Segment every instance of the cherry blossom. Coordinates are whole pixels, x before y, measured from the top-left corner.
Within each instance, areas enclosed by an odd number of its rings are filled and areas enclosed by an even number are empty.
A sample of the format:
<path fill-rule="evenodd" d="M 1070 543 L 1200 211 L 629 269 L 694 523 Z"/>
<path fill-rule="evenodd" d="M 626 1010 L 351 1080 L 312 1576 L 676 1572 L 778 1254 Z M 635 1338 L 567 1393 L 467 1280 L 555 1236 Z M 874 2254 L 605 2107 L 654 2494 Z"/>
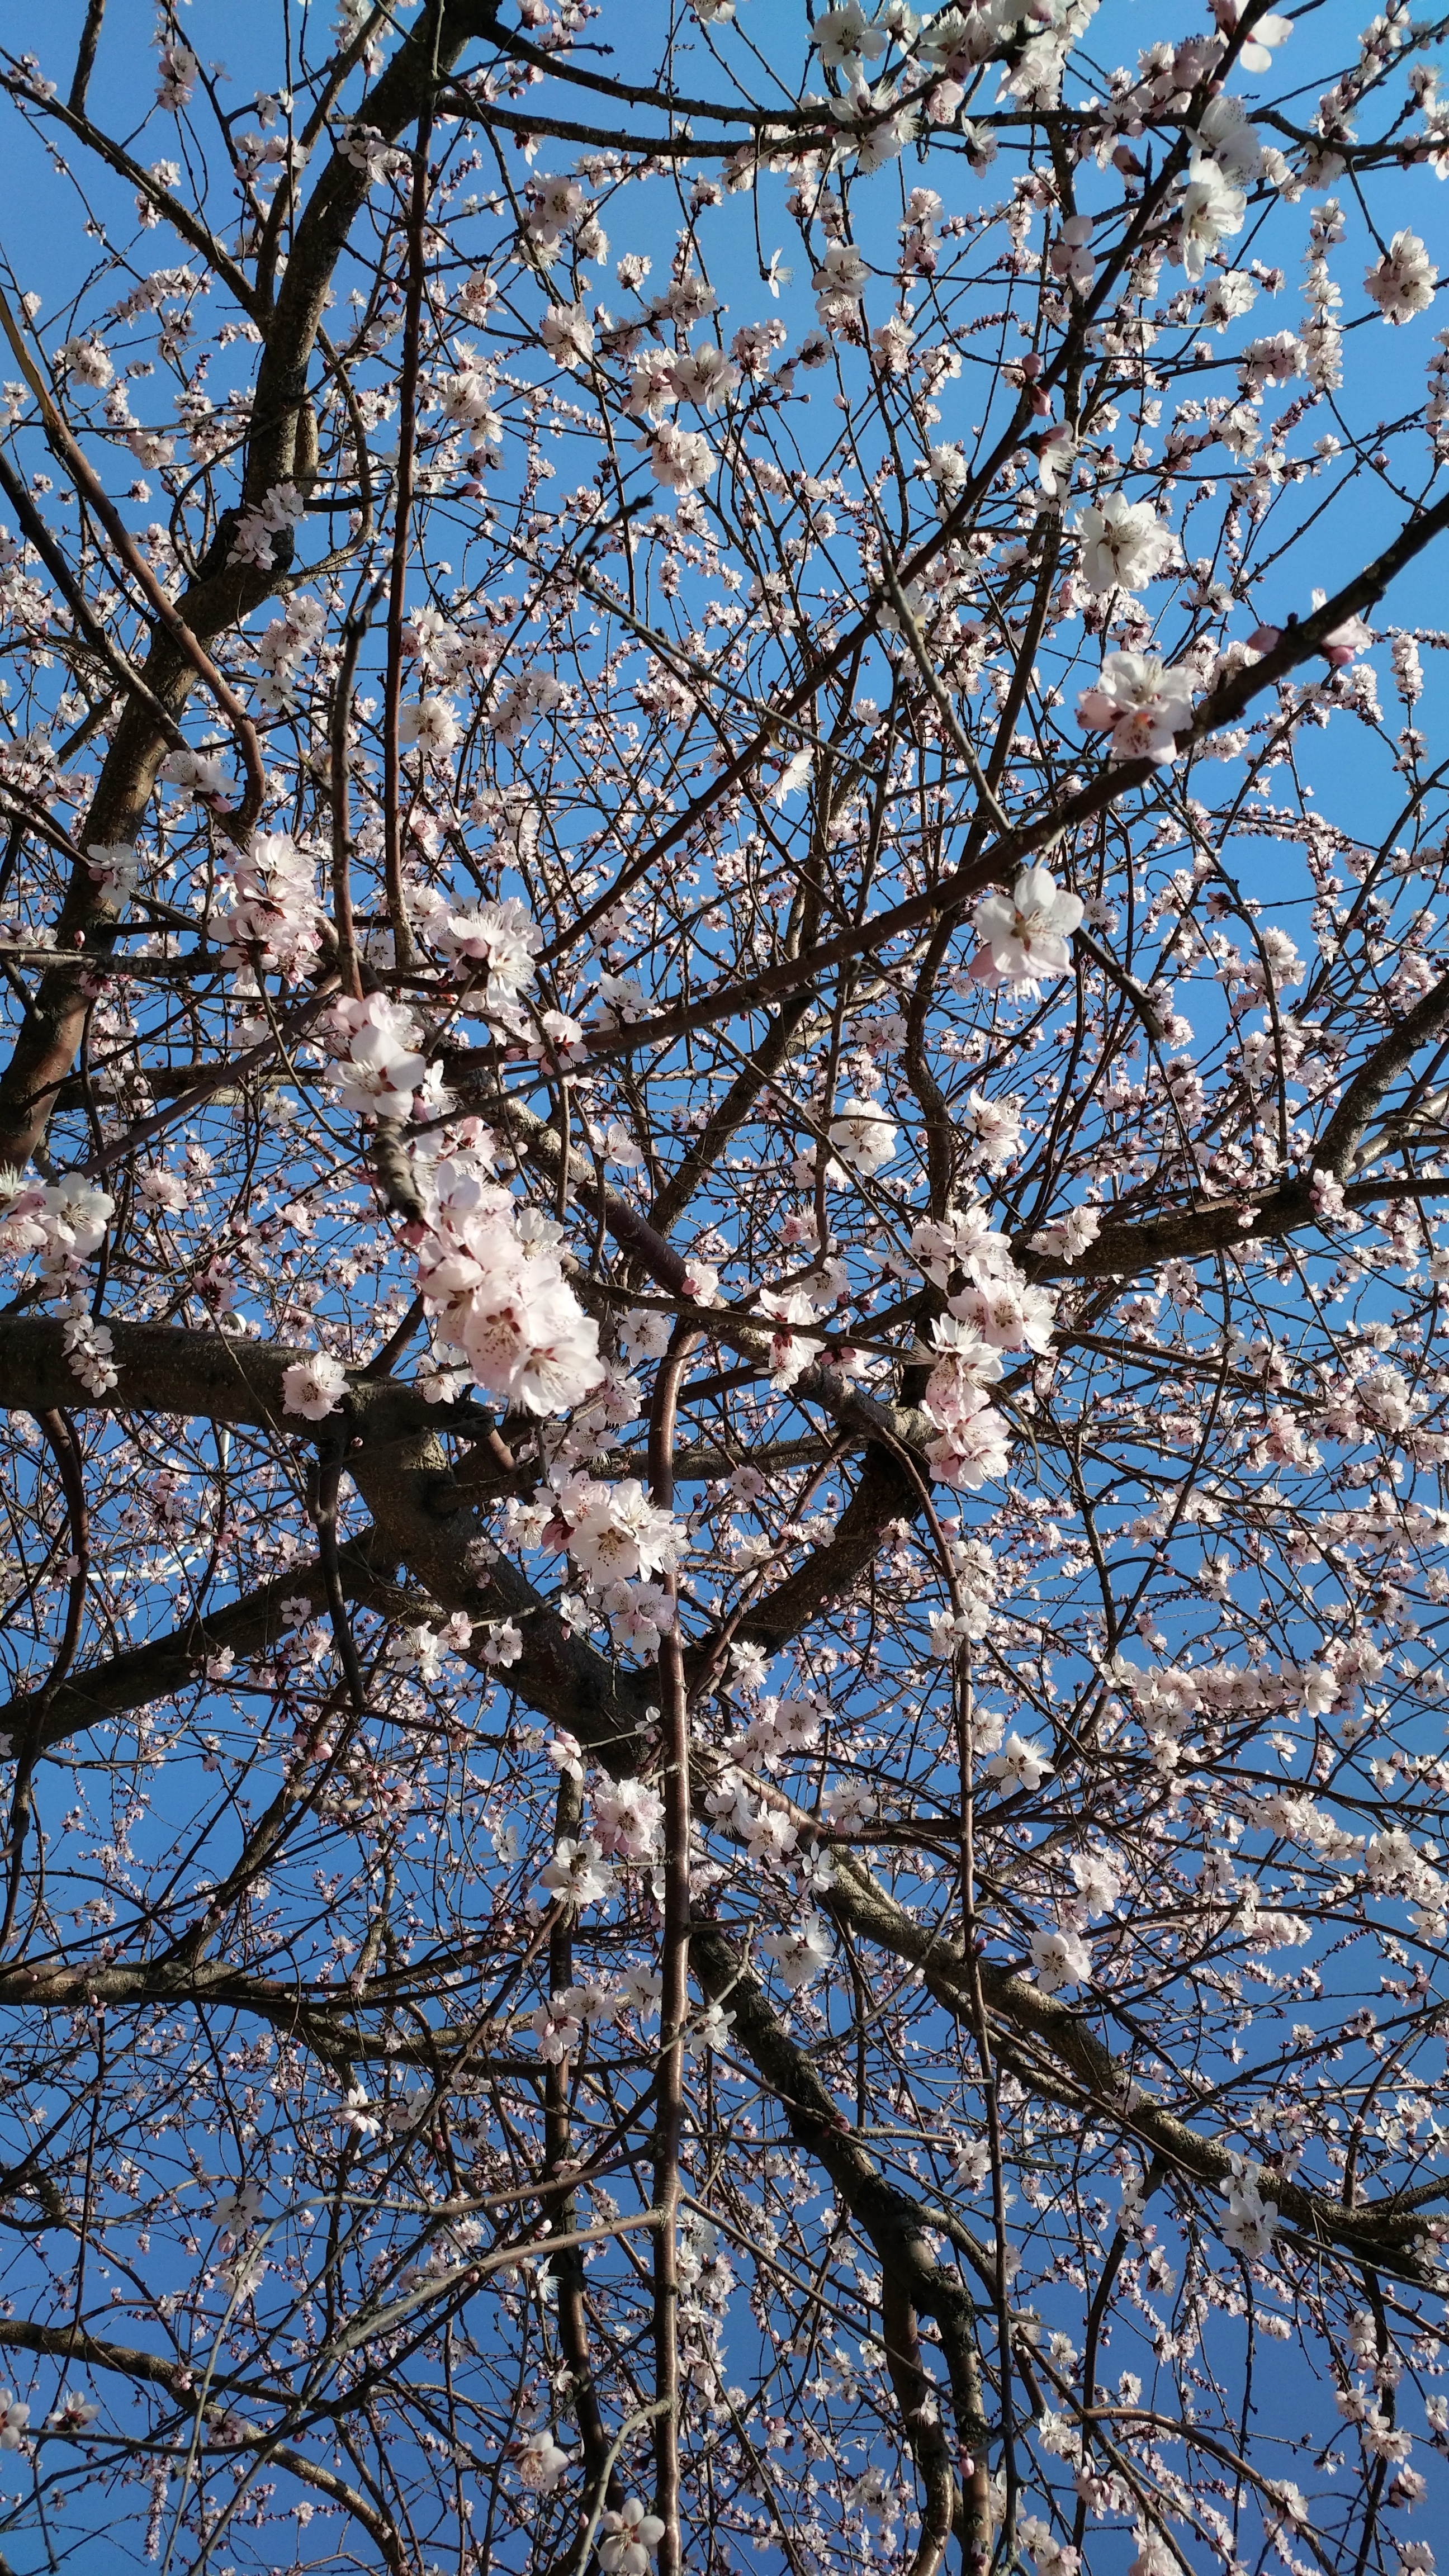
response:
<path fill-rule="evenodd" d="M 676 424 L 666 421 L 659 424 L 647 447 L 650 468 L 656 480 L 667 487 L 686 493 L 699 490 L 709 482 L 714 472 L 715 460 L 709 441 L 703 433 L 684 429 Z"/>
<path fill-rule="evenodd" d="M 1181 202 L 1181 262 L 1189 278 L 1195 281 L 1202 278 L 1208 260 L 1217 252 L 1222 239 L 1241 232 L 1246 216 L 1246 196 L 1241 188 L 1234 185 L 1210 155 L 1195 155 L 1190 166 L 1189 181 Z"/>
<path fill-rule="evenodd" d="M 1164 573 L 1173 551 L 1173 539 L 1149 503 L 1132 503 L 1114 491 L 1103 504 L 1084 508 L 1076 525 L 1082 542 L 1081 575 L 1093 592 L 1106 593 L 1118 588 L 1132 593 L 1144 589 Z"/>
<path fill-rule="evenodd" d="M 293 1363 L 283 1373 L 283 1397 L 286 1410 L 310 1420 L 320 1420 L 338 1411 L 347 1385 L 347 1374 L 341 1363 L 325 1352 L 319 1352 L 306 1359 Z"/>
<path fill-rule="evenodd" d="M 399 712 L 398 733 L 401 744 L 417 747 L 423 754 L 442 756 L 453 750 L 461 735 L 455 707 L 447 699 L 430 694 L 417 701 L 404 704 Z"/>
<path fill-rule="evenodd" d="M 796 1929 L 767 1934 L 761 1946 L 782 1983 L 792 1994 L 800 1991 L 816 1977 L 827 1964 L 831 1955 L 831 1945 L 823 1920 L 812 1914 Z"/>
<path fill-rule="evenodd" d="M 563 1839 L 557 1846 L 553 1856 L 541 1871 L 541 1883 L 550 1894 L 575 1907 L 581 1907 L 601 1902 L 609 1895 L 613 1882 L 612 1871 L 603 1863 L 599 1847 L 594 1841 Z"/>
<path fill-rule="evenodd" d="M 1110 732 L 1110 756 L 1113 760 L 1144 759 L 1169 763 L 1178 757 L 1175 738 L 1189 723 L 1195 675 L 1181 668 L 1167 669 L 1156 656 L 1114 652 L 1106 657 L 1098 684 L 1078 697 L 1078 721 Z"/>
<path fill-rule="evenodd" d="M 588 362 L 594 351 L 594 328 L 582 304 L 561 304 L 547 307 L 541 319 L 540 332 L 543 344 L 553 358 L 563 367 L 573 371 Z"/>
<path fill-rule="evenodd" d="M 1449 123 L 1433 50 L 1399 11 L 1287 19 L 1212 0 L 1164 28 L 1087 0 L 775 10 L 693 0 L 688 70 L 669 12 L 257 7 L 223 67 L 202 0 L 148 29 L 94 9 L 7 66 L 14 172 L 65 163 L 5 304 L 0 1145 L 4 1466 L 8 2321 L 19 2394 L 2 2402 L 17 2563 L 75 2549 L 103 2474 L 110 2555 L 159 2565 L 196 2532 L 242 2576 L 323 2557 L 652 2575 L 741 2554 L 818 2575 L 1018 2557 L 1042 2576 L 1386 2565 L 1429 2576 L 1447 2459 L 1442 1956 L 1449 1916 L 1449 1504 L 1446 655 L 1434 578 L 1449 508 L 1449 336 L 1362 328 L 1429 315 Z"/>
<path fill-rule="evenodd" d="M 630 2496 L 620 2508 L 607 2510 L 600 2519 L 599 2559 L 606 2576 L 647 2576 L 656 2550 L 666 2528 L 658 2516 L 647 2512 L 639 2499 Z"/>
<path fill-rule="evenodd" d="M 640 1859 L 660 1848 L 663 1802 L 658 1792 L 643 1782 L 626 1778 L 595 1795 L 592 1811 L 595 1829 L 601 1852 L 609 1858 Z"/>
<path fill-rule="evenodd" d="M 515 2464 L 521 2484 L 530 2492 L 543 2495 L 551 2493 L 561 2482 L 573 2465 L 573 2456 L 559 2445 L 547 2427 L 540 2427 L 519 2444 L 515 2454 Z"/>
<path fill-rule="evenodd" d="M 1263 2255 L 1270 2248 L 1277 2223 L 1276 2205 L 1263 2198 L 1256 2183 L 1244 2177 L 1227 2186 L 1227 2212 L 1221 2223 L 1224 2239 L 1247 2256 Z"/>
<path fill-rule="evenodd" d="M 977 908 L 974 926 L 984 946 L 972 970 L 984 979 L 1010 983 L 1035 981 L 1039 976 L 1066 973 L 1071 960 L 1067 943 L 1082 921 L 1085 906 L 1079 896 L 1058 887 L 1048 868 L 1036 864 L 1018 875 L 1009 900 L 1005 895 L 990 894 Z"/>
<path fill-rule="evenodd" d="M 1438 273 L 1428 255 L 1424 242 L 1409 229 L 1402 229 L 1392 236 L 1387 251 L 1365 276 L 1365 288 L 1386 323 L 1402 325 L 1432 306 Z"/>
<path fill-rule="evenodd" d="M 1031 1935 L 1030 1952 L 1038 1983 L 1044 1993 L 1051 1994 L 1088 1981 L 1091 1973 L 1090 1953 L 1080 1935 L 1066 1928 L 1040 1926 Z"/>
<path fill-rule="evenodd" d="M 320 949 L 320 910 L 315 893 L 315 860 L 286 833 L 257 834 L 244 856 L 238 854 L 232 868 L 233 901 L 225 922 L 229 955 L 238 966 L 248 963 L 295 978 L 304 973 Z"/>
<path fill-rule="evenodd" d="M 1013 1731 L 1006 1736 L 999 1750 L 992 1757 L 986 1766 L 989 1777 L 1012 1789 L 1035 1790 L 1050 1773 L 1053 1767 L 1034 1745 Z"/>
<path fill-rule="evenodd" d="M 1292 20 L 1280 14 L 1270 13 L 1257 16 L 1237 56 L 1245 70 L 1265 74 L 1273 69 L 1273 51 L 1287 41 L 1292 32 Z M 1213 13 L 1220 27 L 1231 36 L 1244 12 L 1244 0 L 1213 0 Z"/>
<path fill-rule="evenodd" d="M 869 1177 L 892 1160 L 896 1149 L 897 1132 L 884 1110 L 872 1101 L 848 1097 L 839 1102 L 827 1133 L 832 1149 L 850 1168 Z"/>

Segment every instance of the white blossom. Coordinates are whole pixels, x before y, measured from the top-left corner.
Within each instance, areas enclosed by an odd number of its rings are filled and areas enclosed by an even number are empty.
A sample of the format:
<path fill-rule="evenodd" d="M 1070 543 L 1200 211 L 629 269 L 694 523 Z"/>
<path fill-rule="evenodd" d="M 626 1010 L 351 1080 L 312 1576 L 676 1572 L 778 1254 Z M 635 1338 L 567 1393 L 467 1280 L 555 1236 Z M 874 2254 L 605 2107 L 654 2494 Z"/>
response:
<path fill-rule="evenodd" d="M 973 970 L 982 980 L 1014 984 L 1065 973 L 1071 964 L 1068 943 L 1083 919 L 1083 899 L 1058 887 L 1049 870 L 1038 863 L 1020 872 L 1010 896 L 1000 893 L 988 894 L 976 908 L 975 929 L 984 946 Z"/>
<path fill-rule="evenodd" d="M 547 2427 L 541 2427 L 523 2438 L 516 2448 L 514 2459 L 521 2484 L 531 2493 L 550 2494 L 562 2481 L 573 2465 L 573 2456 L 560 2447 Z"/>
<path fill-rule="evenodd" d="M 666 2527 L 658 2517 L 646 2511 L 639 2499 L 631 2497 L 618 2509 L 605 2511 L 600 2519 L 599 2561 L 605 2576 L 647 2576 L 653 2555 Z"/>
<path fill-rule="evenodd" d="M 1365 276 L 1365 288 L 1386 323 L 1402 325 L 1432 306 L 1438 274 L 1421 239 L 1407 228 L 1394 233 L 1388 250 Z"/>
<path fill-rule="evenodd" d="M 895 1157 L 897 1130 L 884 1111 L 873 1101 L 848 1097 L 840 1102 L 828 1129 L 829 1144 L 841 1160 L 868 1179 Z"/>
<path fill-rule="evenodd" d="M 284 1410 L 311 1420 L 321 1420 L 340 1410 L 340 1400 L 347 1387 L 347 1373 L 342 1364 L 323 1351 L 289 1365 L 282 1375 Z"/>
<path fill-rule="evenodd" d="M 1007 1735 L 1000 1748 L 987 1763 L 987 1776 L 1001 1783 L 1005 1790 L 1035 1792 L 1052 1773 L 1053 1766 L 1034 1744 L 1013 1731 Z"/>
<path fill-rule="evenodd" d="M 1082 543 L 1081 573 L 1091 591 L 1100 595 L 1119 588 L 1133 593 L 1144 589 L 1167 569 L 1175 543 L 1149 502 L 1132 503 L 1115 491 L 1100 505 L 1092 504 L 1082 511 L 1076 527 Z"/>

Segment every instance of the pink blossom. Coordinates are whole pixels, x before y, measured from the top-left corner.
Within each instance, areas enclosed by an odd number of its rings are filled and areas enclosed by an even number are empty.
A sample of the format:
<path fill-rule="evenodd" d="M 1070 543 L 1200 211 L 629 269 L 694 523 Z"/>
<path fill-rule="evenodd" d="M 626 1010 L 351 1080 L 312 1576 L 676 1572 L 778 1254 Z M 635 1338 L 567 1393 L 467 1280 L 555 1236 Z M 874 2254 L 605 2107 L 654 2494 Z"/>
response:
<path fill-rule="evenodd" d="M 1083 918 L 1084 906 L 1077 894 L 1060 889 L 1046 867 L 1036 864 L 1020 872 L 1010 897 L 998 892 L 986 896 L 976 909 L 975 928 L 983 947 L 972 969 L 982 980 L 1016 984 L 1066 972 L 1071 964 L 1068 942 Z"/>
<path fill-rule="evenodd" d="M 284 1410 L 312 1420 L 321 1420 L 337 1412 L 348 1384 L 347 1373 L 342 1364 L 323 1351 L 289 1366 L 282 1374 Z"/>

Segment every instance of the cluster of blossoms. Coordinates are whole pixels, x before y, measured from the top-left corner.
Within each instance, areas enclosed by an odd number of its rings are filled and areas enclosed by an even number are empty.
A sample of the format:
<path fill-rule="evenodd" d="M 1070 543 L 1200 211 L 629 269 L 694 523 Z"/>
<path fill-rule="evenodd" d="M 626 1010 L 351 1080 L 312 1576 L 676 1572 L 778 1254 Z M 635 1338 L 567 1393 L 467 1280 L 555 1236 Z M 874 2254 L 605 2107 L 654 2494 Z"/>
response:
<path fill-rule="evenodd" d="M 465 962 L 472 969 L 470 998 L 497 1026 L 511 1034 L 522 1034 L 529 1027 L 521 1000 L 535 973 L 537 955 L 543 944 L 541 932 L 523 904 L 513 897 L 467 909 L 456 907 L 427 889 L 418 888 L 412 900 L 412 917 L 421 936 L 446 957 Z"/>
<path fill-rule="evenodd" d="M 1109 758 L 1114 762 L 1142 759 L 1169 764 L 1178 757 L 1176 738 L 1190 723 L 1195 674 L 1182 667 L 1168 668 L 1155 656 L 1120 651 L 1106 656 L 1098 683 L 1079 697 L 1076 710 L 1082 725 L 1109 733 Z"/>
<path fill-rule="evenodd" d="M 224 918 L 227 960 L 235 969 L 252 974 L 277 973 L 295 982 L 308 974 L 321 952 L 324 916 L 317 892 L 317 860 L 287 832 L 254 834 L 246 851 L 229 853 L 231 902 Z"/>
<path fill-rule="evenodd" d="M 543 1545 L 564 1546 L 580 1571 L 602 1590 L 617 1582 L 630 1582 L 674 1564 L 680 1533 L 673 1515 L 650 1502 L 637 1478 L 626 1478 L 605 1485 L 580 1469 L 559 1474 L 550 1496 L 553 1516 L 543 1534 Z"/>
<path fill-rule="evenodd" d="M 254 650 L 263 674 L 254 691 L 259 704 L 270 712 L 290 710 L 295 704 L 297 666 L 317 650 L 325 631 L 327 611 L 322 600 L 301 591 L 289 595 L 282 616 L 269 622 L 257 638 Z"/>
<path fill-rule="evenodd" d="M 304 497 L 290 481 L 269 487 L 259 500 L 243 510 L 238 516 L 229 559 L 234 564 L 270 569 L 278 556 L 278 540 L 290 540 L 305 507 Z"/>
<path fill-rule="evenodd" d="M 557 1990 L 525 2019 L 543 2063 L 563 2065 L 578 2049 L 586 2031 L 602 2034 L 626 2019 L 638 2027 L 658 2017 L 663 1982 L 658 1970 L 643 1966 L 627 1970 L 615 1988 L 597 1982 Z M 596 1844 L 565 1839 L 540 1874 L 545 1897 L 577 1914 L 581 1908 L 601 1903 L 616 1892 L 616 1875 L 600 1858 Z M 708 2047 L 722 2044 L 732 2017 L 706 2011 L 691 2027 L 691 2054 L 698 2043 Z M 651 1872 L 652 1889 L 657 1895 L 657 1873 Z"/>
<path fill-rule="evenodd" d="M 494 453 L 502 444 L 503 424 L 494 404 L 496 379 L 490 366 L 480 364 L 472 344 L 460 340 L 455 346 L 459 364 L 456 373 L 445 376 L 439 388 L 439 405 L 446 420 L 466 437 L 468 448 L 475 453 Z"/>
<path fill-rule="evenodd" d="M 1005 1354 L 1047 1351 L 1056 1314 L 1056 1294 L 1027 1280 L 1016 1265 L 1006 1236 L 990 1227 L 978 1202 L 916 1226 L 911 1239 L 912 1260 L 941 1288 L 949 1289 L 946 1313 L 932 1322 L 932 1365 L 924 1406 L 941 1433 L 927 1451 L 933 1473 L 941 1483 L 972 1490 L 1004 1473 L 1007 1461 L 1007 1426 L 985 1389 L 1001 1377 Z"/>
<path fill-rule="evenodd" d="M 581 1307 L 566 1280 L 558 1248 L 559 1228 L 518 1203 L 481 1171 L 476 1150 L 472 1155 L 436 1165 L 430 1226 L 418 1248 L 417 1282 L 449 1364 L 465 1366 L 475 1383 L 517 1409 L 539 1415 L 566 1413 L 583 1401 L 605 1376 L 596 1322 Z"/>
<path fill-rule="evenodd" d="M 341 999 L 331 1006 L 326 1032 L 343 1073 L 340 1091 L 341 1106 L 357 1117 L 395 1123 L 438 1116 L 448 1105 L 439 1066 L 416 1051 L 417 1024 L 412 1012 L 375 992 L 362 1000 Z"/>
<path fill-rule="evenodd" d="M 101 1249 L 116 1203 L 112 1195 L 76 1174 L 51 1183 L 27 1182 L 19 1174 L 0 1172 L 0 1252 L 12 1259 L 38 1252 L 46 1281 L 60 1293 L 70 1293 L 84 1264 Z"/>

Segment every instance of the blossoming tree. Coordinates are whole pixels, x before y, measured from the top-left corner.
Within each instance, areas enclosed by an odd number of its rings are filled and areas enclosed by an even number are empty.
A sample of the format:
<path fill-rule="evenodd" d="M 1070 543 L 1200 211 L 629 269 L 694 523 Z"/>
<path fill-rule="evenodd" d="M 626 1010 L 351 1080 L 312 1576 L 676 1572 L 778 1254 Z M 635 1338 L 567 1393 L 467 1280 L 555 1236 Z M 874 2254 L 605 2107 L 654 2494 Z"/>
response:
<path fill-rule="evenodd" d="M 1185 0 L 1144 31 L 1115 0 L 799 9 L 795 0 L 373 0 L 77 6 L 0 58 L 7 114 L 0 781 L 4 1779 L 0 1853 L 0 2546 L 7 2564 L 631 2576 L 705 2569 L 1116 2572 L 1433 2569 L 1431 2493 L 1445 2494 L 1446 1603 L 1449 758 L 1430 730 L 1449 431 L 1433 220 L 1449 158 L 1432 23 Z"/>

